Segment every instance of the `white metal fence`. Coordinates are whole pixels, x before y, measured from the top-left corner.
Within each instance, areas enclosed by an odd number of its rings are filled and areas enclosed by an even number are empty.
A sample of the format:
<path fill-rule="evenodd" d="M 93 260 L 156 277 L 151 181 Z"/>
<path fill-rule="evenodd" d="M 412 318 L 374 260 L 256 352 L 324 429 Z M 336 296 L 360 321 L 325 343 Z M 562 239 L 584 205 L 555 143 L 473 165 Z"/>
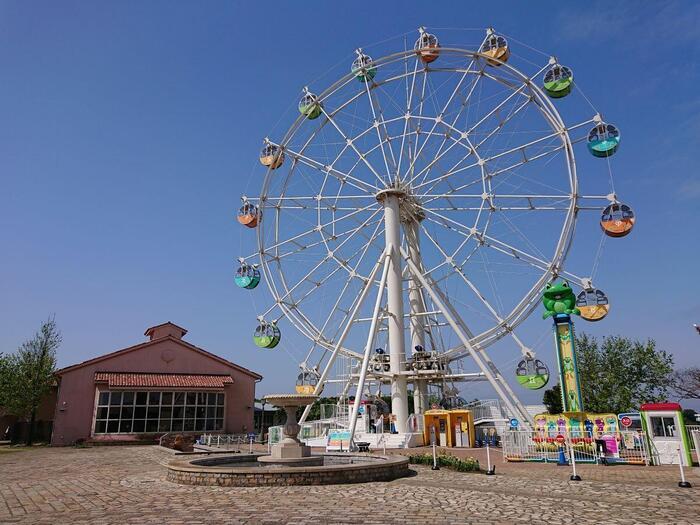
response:
<path fill-rule="evenodd" d="M 633 431 L 622 431 L 598 436 L 587 432 L 551 435 L 544 433 L 525 431 L 513 431 L 509 430 L 501 435 L 504 461 L 568 462 L 573 454 L 575 461 L 583 463 L 616 463 L 648 465 L 650 460 L 646 436 L 643 432 Z"/>
<path fill-rule="evenodd" d="M 700 425 L 686 425 L 686 430 L 688 438 L 688 441 L 692 450 L 696 450 L 696 452 L 700 452 L 696 448 L 695 442 L 693 438 L 693 432 L 700 432 Z"/>

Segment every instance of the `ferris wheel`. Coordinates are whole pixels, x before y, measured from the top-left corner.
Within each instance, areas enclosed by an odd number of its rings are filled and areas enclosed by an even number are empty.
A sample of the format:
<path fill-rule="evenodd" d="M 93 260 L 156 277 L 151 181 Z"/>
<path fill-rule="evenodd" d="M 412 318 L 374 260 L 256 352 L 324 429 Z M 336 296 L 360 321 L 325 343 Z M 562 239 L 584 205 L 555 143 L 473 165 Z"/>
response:
<path fill-rule="evenodd" d="M 556 106 L 575 89 L 573 70 L 549 56 L 538 65 L 524 59 L 517 69 L 509 39 L 489 28 L 476 46 L 442 45 L 437 36 L 420 27 L 414 46 L 374 59 L 358 48 L 347 73 L 322 90 L 302 89 L 297 116 L 283 135 L 265 138 L 259 159 L 261 186 L 258 196 L 243 196 L 237 220 L 257 233 L 257 248 L 240 257 L 234 282 L 243 289 L 254 290 L 262 279 L 273 297 L 268 309 L 259 312 L 253 338 L 258 347 L 272 349 L 282 342 L 282 330 L 291 325 L 310 341 L 310 349 L 301 356 L 297 390 L 320 395 L 329 380 L 338 355 L 356 364 L 344 390 L 356 385 L 359 396 L 367 380 L 390 385 L 398 432 L 406 432 L 408 383 L 413 385 L 416 412 L 426 410 L 428 386 L 453 381 L 488 380 L 512 416 L 528 421 L 530 416 L 486 350 L 504 337 L 522 358 L 515 371 L 519 383 L 528 388 L 541 388 L 548 381 L 548 368 L 519 335 L 518 329 L 537 306 L 544 287 L 558 277 L 581 289 L 576 300 L 585 320 L 601 320 L 609 311 L 608 297 L 587 277 L 580 277 L 564 268 L 580 211 L 598 211 L 605 236 L 626 236 L 635 224 L 634 211 L 608 185 L 596 183 L 590 196 L 579 187 L 574 150 L 583 142 L 589 154 L 609 161 L 620 145 L 620 130 L 592 109 L 574 123 L 565 122 Z M 457 372 L 455 362 L 472 359 L 477 371 L 472 374 Z"/>

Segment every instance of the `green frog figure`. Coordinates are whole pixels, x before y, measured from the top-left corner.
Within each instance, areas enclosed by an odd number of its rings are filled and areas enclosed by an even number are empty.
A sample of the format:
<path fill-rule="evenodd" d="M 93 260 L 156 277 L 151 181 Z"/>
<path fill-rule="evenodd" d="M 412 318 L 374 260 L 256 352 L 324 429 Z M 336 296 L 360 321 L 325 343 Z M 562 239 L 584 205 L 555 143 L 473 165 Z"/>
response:
<path fill-rule="evenodd" d="M 548 283 L 543 294 L 543 303 L 546 309 L 542 317 L 544 319 L 557 314 L 571 314 L 580 315 L 580 310 L 575 306 L 576 298 L 567 281 L 563 281 L 559 284 L 553 283 Z"/>

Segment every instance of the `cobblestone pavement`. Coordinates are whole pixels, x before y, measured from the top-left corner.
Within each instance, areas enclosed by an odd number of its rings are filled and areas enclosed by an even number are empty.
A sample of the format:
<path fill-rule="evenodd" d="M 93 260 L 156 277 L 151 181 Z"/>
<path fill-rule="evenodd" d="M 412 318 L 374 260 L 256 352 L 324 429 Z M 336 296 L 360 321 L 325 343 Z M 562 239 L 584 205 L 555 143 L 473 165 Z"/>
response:
<path fill-rule="evenodd" d="M 247 488 L 192 487 L 176 485 L 166 481 L 164 464 L 174 459 L 173 455 L 157 447 L 143 447 L 51 448 L 0 454 L 0 523 L 55 524 L 98 524 L 307 523 L 431 523 L 577 523 L 617 524 L 660 523 L 685 524 L 700 523 L 700 476 L 695 472 L 688 472 L 693 489 L 678 489 L 678 467 L 581 467 L 582 483 L 568 482 L 569 469 L 549 465 L 497 464 L 498 476 L 414 467 L 417 475 L 392 482 L 312 487 Z M 483 451 L 467 451 L 476 456 Z"/>

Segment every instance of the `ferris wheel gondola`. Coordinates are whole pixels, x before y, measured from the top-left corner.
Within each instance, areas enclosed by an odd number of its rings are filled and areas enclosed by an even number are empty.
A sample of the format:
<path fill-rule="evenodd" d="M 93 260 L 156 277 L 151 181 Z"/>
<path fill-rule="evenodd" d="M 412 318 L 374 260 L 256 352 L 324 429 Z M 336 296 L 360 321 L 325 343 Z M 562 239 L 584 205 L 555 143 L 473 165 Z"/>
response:
<path fill-rule="evenodd" d="M 281 339 L 281 332 L 275 323 L 261 320 L 254 333 L 253 338 L 255 345 L 261 348 L 271 349 L 276 347 L 279 343 Z"/>
<path fill-rule="evenodd" d="M 356 50 L 357 56 L 353 62 L 351 68 L 352 73 L 354 74 L 360 82 L 369 82 L 376 76 L 376 66 L 374 68 L 372 58 L 363 53 L 361 49 Z"/>
<path fill-rule="evenodd" d="M 243 204 L 239 210 L 237 215 L 237 219 L 239 223 L 249 228 L 255 228 L 258 224 L 262 214 L 261 213 L 257 206 L 246 200 L 244 200 Z"/>
<path fill-rule="evenodd" d="M 605 234 L 611 237 L 623 237 L 629 234 L 632 230 L 636 220 L 635 215 L 631 207 L 623 203 L 615 202 L 604 209 L 601 216 L 600 224 Z"/>
<path fill-rule="evenodd" d="M 307 91 L 303 96 L 299 103 L 298 108 L 300 113 L 310 120 L 318 118 L 322 112 L 322 105 L 315 94 Z"/>
<path fill-rule="evenodd" d="M 549 377 L 549 369 L 543 361 L 530 357 L 526 357 L 519 362 L 516 368 L 516 376 L 519 384 L 524 387 L 530 389 L 535 390 L 543 388 L 548 383 Z"/>
<path fill-rule="evenodd" d="M 487 62 L 489 65 L 497 67 L 508 61 L 510 54 L 510 49 L 507 40 L 502 36 L 495 34 L 493 30 L 489 30 L 486 39 L 482 45 L 481 52 L 488 57 Z"/>
<path fill-rule="evenodd" d="M 547 94 L 553 98 L 562 98 L 570 93 L 573 85 L 573 74 L 570 68 L 554 63 L 545 73 L 543 79 L 543 86 Z"/>
<path fill-rule="evenodd" d="M 608 315 L 610 309 L 610 305 L 606 294 L 600 290 L 592 288 L 586 288 L 577 295 L 576 306 L 580 311 L 580 317 L 588 321 L 594 322 L 601 320 Z"/>
<path fill-rule="evenodd" d="M 620 133 L 616 126 L 604 122 L 600 122 L 589 131 L 587 147 L 593 156 L 600 157 L 608 157 L 613 155 L 618 150 L 620 142 Z"/>
<path fill-rule="evenodd" d="M 414 48 L 421 60 L 427 64 L 436 60 L 440 53 L 440 47 L 439 42 L 436 36 L 425 31 L 422 26 L 419 30 L 419 37 L 415 44 Z"/>
<path fill-rule="evenodd" d="M 266 142 L 261 151 L 259 159 L 261 164 L 271 169 L 277 169 L 284 163 L 284 152 L 277 146 Z"/>
<path fill-rule="evenodd" d="M 250 265 L 243 262 L 236 271 L 235 278 L 235 282 L 238 287 L 251 290 L 257 287 L 260 281 L 261 275 L 256 265 Z"/>

